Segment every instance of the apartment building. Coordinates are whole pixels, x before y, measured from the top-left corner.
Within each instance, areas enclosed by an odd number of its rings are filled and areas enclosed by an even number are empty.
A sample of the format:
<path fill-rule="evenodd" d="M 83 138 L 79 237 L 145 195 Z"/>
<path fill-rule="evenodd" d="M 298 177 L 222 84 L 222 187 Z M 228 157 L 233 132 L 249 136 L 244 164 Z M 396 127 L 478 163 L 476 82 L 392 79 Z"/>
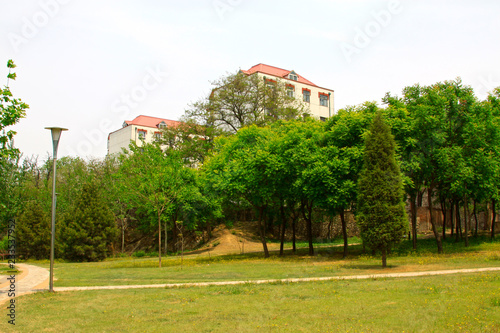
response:
<path fill-rule="evenodd" d="M 177 127 L 181 122 L 167 119 L 141 115 L 130 121 L 124 121 L 122 128 L 110 133 L 108 136 L 107 148 L 108 154 L 114 154 L 121 153 L 124 148 L 128 148 L 131 141 L 136 143 L 139 147 L 143 142 L 148 143 L 153 142 L 161 138 L 161 129 L 169 127 Z"/>
<path fill-rule="evenodd" d="M 333 114 L 334 110 L 334 91 L 330 89 L 318 86 L 293 70 L 287 70 L 276 67 L 263 64 L 258 64 L 247 70 L 241 70 L 241 72 L 250 75 L 257 75 L 263 79 L 267 84 L 272 84 L 280 81 L 284 83 L 287 90 L 287 94 L 300 100 L 308 107 L 311 115 L 321 120 L 325 120 Z"/>

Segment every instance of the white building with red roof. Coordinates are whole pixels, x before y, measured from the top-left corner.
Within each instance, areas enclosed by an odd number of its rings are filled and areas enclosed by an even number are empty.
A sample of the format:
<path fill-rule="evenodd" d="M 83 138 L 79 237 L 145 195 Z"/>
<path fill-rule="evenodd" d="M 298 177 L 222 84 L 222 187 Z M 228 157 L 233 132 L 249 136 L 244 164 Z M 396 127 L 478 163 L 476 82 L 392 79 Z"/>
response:
<path fill-rule="evenodd" d="M 287 70 L 263 64 L 258 64 L 247 70 L 241 70 L 241 72 L 250 75 L 259 75 L 267 84 L 275 83 L 279 80 L 285 83 L 286 88 L 289 95 L 301 100 L 309 110 L 311 115 L 319 119 L 325 120 L 331 116 L 334 111 L 333 107 L 334 103 L 334 91 L 330 89 L 321 87 L 308 80 L 299 74 L 292 70 Z"/>
<path fill-rule="evenodd" d="M 123 148 L 127 148 L 131 142 L 135 142 L 139 147 L 143 141 L 147 143 L 153 142 L 161 138 L 161 129 L 169 127 L 175 127 L 179 125 L 179 121 L 170 120 L 166 119 L 141 115 L 130 121 L 124 121 L 121 129 L 111 132 L 108 136 L 108 154 L 122 153 Z"/>

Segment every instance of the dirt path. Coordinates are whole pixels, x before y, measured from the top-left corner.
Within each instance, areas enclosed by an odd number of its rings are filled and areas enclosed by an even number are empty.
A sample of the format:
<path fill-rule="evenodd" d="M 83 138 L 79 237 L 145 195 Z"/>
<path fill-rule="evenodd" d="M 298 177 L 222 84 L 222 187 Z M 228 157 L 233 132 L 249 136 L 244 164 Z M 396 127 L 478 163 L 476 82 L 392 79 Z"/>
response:
<path fill-rule="evenodd" d="M 485 272 L 500 271 L 500 267 L 492 267 L 488 268 L 466 269 L 450 270 L 415 272 L 397 273 L 377 274 L 365 275 L 343 276 L 308 278 L 271 279 L 267 280 L 253 280 L 231 281 L 192 283 L 161 284 L 149 285 L 132 285 L 110 286 L 71 287 L 57 287 L 53 289 L 60 292 L 67 291 L 96 290 L 129 289 L 154 288 L 166 288 L 189 287 L 219 286 L 224 285 L 258 284 L 281 283 L 295 283 L 300 282 L 323 281 L 343 280 L 364 279 L 397 278 L 427 276 L 453 274 L 459 274 Z"/>
<path fill-rule="evenodd" d="M 278 279 L 256 280 L 224 281 L 217 282 L 183 283 L 143 285 L 94 286 L 82 287 L 54 287 L 54 291 L 59 292 L 70 291 L 93 290 L 130 289 L 155 288 L 197 287 L 211 286 L 250 284 L 289 283 L 342 280 L 363 279 L 398 278 L 454 274 L 458 274 L 500 271 L 500 267 L 492 267 L 488 268 L 466 269 L 397 273 L 375 274 L 308 278 L 298 278 Z M 36 266 L 25 264 L 16 264 L 22 273 L 16 276 L 15 293 L 17 297 L 21 295 L 35 292 L 48 290 L 49 274 L 47 269 Z M 0 284 L 0 305 L 10 299 L 8 295 L 11 284 L 8 280 Z M 6 280 L 7 276 L 2 278 Z"/>
<path fill-rule="evenodd" d="M 16 297 L 24 294 L 47 290 L 49 285 L 49 271 L 44 268 L 27 264 L 17 264 L 15 265 L 22 273 L 15 276 L 14 285 L 8 280 L 9 276 L 3 276 L 1 280 L 0 289 L 0 305 L 10 299 L 9 294 L 14 293 Z"/>

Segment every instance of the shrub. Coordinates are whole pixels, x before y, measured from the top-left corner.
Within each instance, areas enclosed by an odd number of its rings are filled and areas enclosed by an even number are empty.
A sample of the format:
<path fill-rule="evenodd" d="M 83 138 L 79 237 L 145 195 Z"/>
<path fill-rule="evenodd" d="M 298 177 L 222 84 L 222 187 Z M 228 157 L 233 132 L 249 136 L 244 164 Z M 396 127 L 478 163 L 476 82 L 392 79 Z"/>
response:
<path fill-rule="evenodd" d="M 138 258 L 146 256 L 146 255 L 145 251 L 141 250 L 135 252 L 131 255 L 134 257 L 137 257 Z"/>

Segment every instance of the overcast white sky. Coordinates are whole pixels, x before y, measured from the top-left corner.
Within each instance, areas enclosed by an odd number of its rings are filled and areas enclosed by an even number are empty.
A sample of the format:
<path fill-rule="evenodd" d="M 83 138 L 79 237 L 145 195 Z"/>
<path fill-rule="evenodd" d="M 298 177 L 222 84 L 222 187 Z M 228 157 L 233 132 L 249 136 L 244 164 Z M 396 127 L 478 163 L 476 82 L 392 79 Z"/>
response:
<path fill-rule="evenodd" d="M 37 155 L 44 161 L 52 150 L 50 134 L 44 126 L 61 126 L 70 129 L 62 135 L 58 156 L 105 157 L 108 133 L 121 127 L 124 120 L 130 120 L 141 114 L 177 120 L 189 105 L 210 92 L 211 82 L 226 74 L 261 63 L 295 71 L 316 84 L 335 90 L 335 110 L 369 101 L 380 101 L 387 91 L 399 95 L 404 87 L 418 83 L 425 85 L 458 77 L 474 88 L 479 98 L 484 99 L 489 91 L 500 84 L 500 2 L 496 0 L 461 1 L 417 0 L 388 1 L 384 0 L 311 0 L 307 1 L 221 0 L 164 1 L 154 0 L 0 0 L 0 84 L 5 85 L 7 59 L 13 59 L 17 65 L 18 79 L 10 84 L 14 95 L 30 105 L 27 115 L 14 129 L 18 131 L 14 143 L 26 156 Z"/>

